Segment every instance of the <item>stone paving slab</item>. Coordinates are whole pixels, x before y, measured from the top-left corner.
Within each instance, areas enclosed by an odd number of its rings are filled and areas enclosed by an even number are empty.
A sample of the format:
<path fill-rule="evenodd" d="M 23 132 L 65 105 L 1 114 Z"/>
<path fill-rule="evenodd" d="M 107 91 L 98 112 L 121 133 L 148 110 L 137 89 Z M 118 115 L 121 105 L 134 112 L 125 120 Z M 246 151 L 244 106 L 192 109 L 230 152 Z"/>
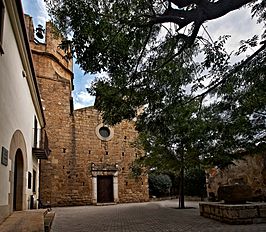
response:
<path fill-rule="evenodd" d="M 76 207 L 54 208 L 56 214 L 51 232 L 88 232 L 143 232 L 154 232 L 158 231 L 167 232 L 177 232 L 181 231 L 196 232 L 220 231 L 231 232 L 266 232 L 266 224 L 240 225 L 228 225 L 217 221 L 202 217 L 199 215 L 198 202 L 186 202 L 186 207 L 195 207 L 182 210 L 177 208 L 178 204 L 178 200 L 167 200 L 169 201 L 142 203 L 122 204 L 107 206 L 88 206 Z"/>
<path fill-rule="evenodd" d="M 39 210 L 35 210 L 17 211 L 15 212 L 0 224 L 0 232 L 44 232 L 44 216 L 47 212 L 47 210 L 45 209 L 41 209 Z"/>

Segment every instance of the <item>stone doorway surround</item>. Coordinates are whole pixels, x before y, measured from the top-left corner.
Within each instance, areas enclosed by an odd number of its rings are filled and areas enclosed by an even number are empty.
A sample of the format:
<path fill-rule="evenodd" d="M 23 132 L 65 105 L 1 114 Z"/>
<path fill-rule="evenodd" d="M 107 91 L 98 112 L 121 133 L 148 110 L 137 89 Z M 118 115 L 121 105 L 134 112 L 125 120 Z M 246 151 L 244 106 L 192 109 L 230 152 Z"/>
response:
<path fill-rule="evenodd" d="M 9 158 L 11 161 L 10 182 L 9 204 L 9 212 L 11 213 L 15 207 L 14 204 L 14 189 L 15 169 L 15 161 L 17 153 L 18 151 L 22 157 L 21 161 L 23 164 L 23 168 L 20 172 L 22 183 L 19 183 L 23 186 L 21 190 L 22 192 L 22 198 L 20 204 L 21 204 L 19 208 L 21 208 L 21 210 L 25 210 L 27 208 L 26 193 L 25 182 L 26 184 L 26 170 L 28 169 L 27 154 L 26 144 L 23 133 L 19 130 L 16 130 L 13 135 L 11 141 L 9 151 L 10 149 L 9 155 L 10 153 Z"/>
<path fill-rule="evenodd" d="M 114 203 L 118 203 L 119 202 L 118 193 L 118 174 L 119 168 L 117 164 L 111 165 L 113 164 L 105 164 L 107 163 L 101 164 L 97 164 L 91 163 L 92 182 L 92 203 L 96 205 L 98 203 L 97 198 L 97 176 L 113 176 L 113 189 Z"/>
<path fill-rule="evenodd" d="M 23 187 L 20 193 L 22 197 L 20 201 L 20 206 L 21 210 L 25 210 L 27 206 L 26 197 L 26 187 L 25 189 L 26 172 L 28 163 L 27 160 L 27 152 L 25 140 L 23 134 L 20 130 L 16 130 L 12 136 L 9 149 L 9 161 L 11 165 L 11 167 L 9 171 L 9 190 L 7 202 L 7 205 L 1 205 L 0 208 L 0 223 L 13 212 L 14 206 L 14 188 L 15 162 L 16 156 L 19 152 L 20 154 L 20 160 L 22 164 L 23 162 L 23 169 L 20 169 L 20 174 L 21 176 L 20 183 Z"/>

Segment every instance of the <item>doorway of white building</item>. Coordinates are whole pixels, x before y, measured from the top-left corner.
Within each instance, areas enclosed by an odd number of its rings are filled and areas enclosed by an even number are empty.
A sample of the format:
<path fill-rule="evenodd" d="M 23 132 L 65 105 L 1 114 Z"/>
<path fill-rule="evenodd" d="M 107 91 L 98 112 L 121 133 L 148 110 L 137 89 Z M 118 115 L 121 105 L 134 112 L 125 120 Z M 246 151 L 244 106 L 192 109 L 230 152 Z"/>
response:
<path fill-rule="evenodd" d="M 22 151 L 19 149 L 17 149 L 14 161 L 14 173 L 13 192 L 13 209 L 14 211 L 18 211 L 23 209 L 23 173 L 24 168 Z"/>

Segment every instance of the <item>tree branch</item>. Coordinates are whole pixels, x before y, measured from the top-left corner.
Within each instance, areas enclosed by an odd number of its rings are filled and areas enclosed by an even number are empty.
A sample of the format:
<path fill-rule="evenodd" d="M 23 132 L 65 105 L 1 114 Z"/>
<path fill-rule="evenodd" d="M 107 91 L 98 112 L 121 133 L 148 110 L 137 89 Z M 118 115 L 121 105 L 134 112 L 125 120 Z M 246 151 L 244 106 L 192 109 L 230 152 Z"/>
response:
<path fill-rule="evenodd" d="M 153 15 L 156 15 L 156 13 L 154 9 L 153 8 L 152 0 L 149 0 L 150 5 L 150 9 Z"/>
<path fill-rule="evenodd" d="M 138 58 L 135 68 L 135 72 L 134 73 L 138 72 L 137 71 L 137 69 L 142 58 L 145 51 L 145 49 L 149 41 L 152 31 L 152 27 L 150 27 L 148 34 L 144 42 L 143 48 L 139 57 Z"/>
<path fill-rule="evenodd" d="M 266 116 L 266 113 L 262 112 L 260 112 L 254 111 L 254 113 L 264 116 Z"/>
<path fill-rule="evenodd" d="M 178 7 L 181 8 L 189 6 L 193 4 L 199 4 L 200 0 L 169 0 L 169 1 Z"/>
<path fill-rule="evenodd" d="M 176 57 L 185 51 L 186 49 L 191 47 L 195 40 L 199 30 L 201 24 L 197 24 L 193 26 L 195 27 L 194 28 L 192 32 L 191 36 L 186 36 L 182 34 L 179 34 L 177 39 L 183 38 L 185 41 L 184 45 L 180 48 L 178 52 L 174 54 L 170 57 L 161 65 L 156 69 L 152 71 L 157 71 L 173 60 Z"/>
<path fill-rule="evenodd" d="M 266 49 L 266 43 L 262 43 L 264 44 L 255 52 L 245 60 L 242 62 L 237 66 L 233 69 L 219 81 L 213 85 L 207 87 L 208 89 L 202 93 L 194 97 L 187 102 L 186 103 L 186 104 L 190 102 L 191 102 L 197 98 L 203 98 L 209 93 L 215 89 L 219 86 L 225 83 L 228 79 L 230 77 L 234 74 L 241 70 L 245 65 L 252 61 L 252 59 L 258 55 L 261 52 L 265 49 Z"/>
<path fill-rule="evenodd" d="M 150 24 L 157 24 L 169 22 L 176 23 L 180 29 L 186 26 L 192 22 L 199 23 L 203 24 L 205 21 L 215 19 L 225 15 L 226 14 L 243 6 L 255 0 L 220 0 L 216 2 L 213 2 L 209 0 L 170 0 L 170 2 L 181 8 L 189 6 L 193 4 L 196 6 L 188 10 L 173 9 L 171 8 L 166 9 L 163 15 L 158 15 L 150 20 Z"/>

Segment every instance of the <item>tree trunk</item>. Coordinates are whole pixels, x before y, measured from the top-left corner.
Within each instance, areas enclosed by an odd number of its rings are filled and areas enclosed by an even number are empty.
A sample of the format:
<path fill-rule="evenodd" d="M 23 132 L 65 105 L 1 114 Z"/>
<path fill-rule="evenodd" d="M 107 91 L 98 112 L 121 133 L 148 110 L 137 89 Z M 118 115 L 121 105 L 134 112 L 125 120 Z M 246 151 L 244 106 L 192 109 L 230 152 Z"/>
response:
<path fill-rule="evenodd" d="M 180 176 L 179 191 L 179 208 L 183 209 L 185 208 L 184 191 L 184 158 L 182 153 L 181 158 L 181 163 Z"/>

